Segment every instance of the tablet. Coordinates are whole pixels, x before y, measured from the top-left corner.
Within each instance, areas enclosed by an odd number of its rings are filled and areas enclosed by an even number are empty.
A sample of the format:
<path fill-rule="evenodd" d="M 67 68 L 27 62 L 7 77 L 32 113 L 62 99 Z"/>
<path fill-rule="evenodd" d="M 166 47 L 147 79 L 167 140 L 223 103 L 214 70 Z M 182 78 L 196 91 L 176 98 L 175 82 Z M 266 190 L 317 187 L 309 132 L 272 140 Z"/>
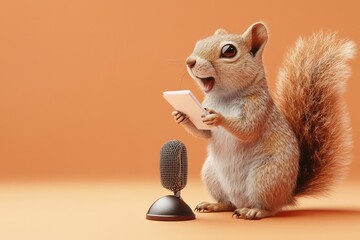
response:
<path fill-rule="evenodd" d="M 203 115 L 207 115 L 208 113 L 202 106 L 201 104 L 192 93 L 190 90 L 181 90 L 177 91 L 169 91 L 163 92 L 163 96 L 170 104 L 174 109 L 183 113 L 187 115 L 194 125 L 199 129 L 209 129 L 211 128 L 204 123 L 203 124 L 201 117 Z"/>

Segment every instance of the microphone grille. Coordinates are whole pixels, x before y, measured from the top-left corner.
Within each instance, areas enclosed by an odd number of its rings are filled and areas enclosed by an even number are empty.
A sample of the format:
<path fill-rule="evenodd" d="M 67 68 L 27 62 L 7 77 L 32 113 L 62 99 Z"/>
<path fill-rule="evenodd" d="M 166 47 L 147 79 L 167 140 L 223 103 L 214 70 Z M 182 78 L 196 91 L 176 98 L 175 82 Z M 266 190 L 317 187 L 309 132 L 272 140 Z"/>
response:
<path fill-rule="evenodd" d="M 162 186 L 167 189 L 174 192 L 179 191 L 185 187 L 187 183 L 187 172 L 188 168 L 187 155 L 187 151 L 185 145 L 181 141 L 177 140 L 172 140 L 167 142 L 162 146 L 160 156 L 160 173 Z"/>

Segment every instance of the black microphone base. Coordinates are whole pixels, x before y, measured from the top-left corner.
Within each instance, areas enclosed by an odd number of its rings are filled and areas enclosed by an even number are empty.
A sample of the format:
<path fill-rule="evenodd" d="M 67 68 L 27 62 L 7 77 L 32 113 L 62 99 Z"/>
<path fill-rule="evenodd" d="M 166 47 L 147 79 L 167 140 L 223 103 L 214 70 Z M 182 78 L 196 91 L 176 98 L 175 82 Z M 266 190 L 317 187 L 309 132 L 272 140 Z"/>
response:
<path fill-rule="evenodd" d="M 191 220 L 195 219 L 195 215 L 192 210 L 181 198 L 170 195 L 162 197 L 155 201 L 149 209 L 146 215 L 146 219 L 150 220 L 161 221 L 180 221 Z"/>

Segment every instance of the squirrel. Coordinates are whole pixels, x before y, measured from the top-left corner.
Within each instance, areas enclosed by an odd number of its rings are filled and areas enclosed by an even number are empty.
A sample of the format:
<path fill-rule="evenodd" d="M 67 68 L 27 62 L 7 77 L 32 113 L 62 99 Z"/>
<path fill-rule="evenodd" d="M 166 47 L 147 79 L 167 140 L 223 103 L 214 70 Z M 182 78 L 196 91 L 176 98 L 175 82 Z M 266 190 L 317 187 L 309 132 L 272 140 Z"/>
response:
<path fill-rule="evenodd" d="M 347 78 L 351 75 L 348 61 L 354 57 L 356 49 L 354 42 L 338 38 L 336 33 L 318 32 L 307 38 L 299 38 L 294 46 L 286 55 L 278 77 L 274 98 L 269 93 L 262 57 L 265 46 L 268 40 L 268 31 L 264 22 L 257 22 L 252 25 L 242 34 L 230 34 L 220 28 L 211 36 L 197 42 L 193 52 L 186 60 L 187 71 L 206 95 L 202 106 L 210 113 L 202 117 L 202 121 L 213 128 L 199 131 L 184 113 L 177 111 L 172 112 L 173 119 L 194 136 L 208 139 L 208 155 L 201 172 L 202 180 L 211 196 L 215 199 L 216 203 L 201 202 L 196 206 L 195 211 L 206 212 L 233 211 L 233 217 L 246 219 L 259 219 L 276 215 L 283 207 L 295 204 L 298 197 L 313 195 L 326 192 L 334 182 L 340 178 L 351 160 L 350 154 L 352 145 L 351 132 L 346 106 L 342 98 Z"/>

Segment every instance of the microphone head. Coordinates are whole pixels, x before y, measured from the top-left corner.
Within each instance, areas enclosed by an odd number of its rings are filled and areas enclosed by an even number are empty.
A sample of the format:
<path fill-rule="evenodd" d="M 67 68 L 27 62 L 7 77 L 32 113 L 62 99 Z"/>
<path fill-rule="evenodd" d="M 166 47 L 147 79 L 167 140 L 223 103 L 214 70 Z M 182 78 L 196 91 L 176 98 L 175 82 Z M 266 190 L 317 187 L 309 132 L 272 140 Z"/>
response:
<path fill-rule="evenodd" d="M 162 146 L 160 154 L 160 173 L 162 186 L 167 189 L 174 192 L 178 192 L 186 186 L 187 182 L 187 173 L 188 167 L 186 146 L 179 140 L 172 140 L 167 142 Z"/>

